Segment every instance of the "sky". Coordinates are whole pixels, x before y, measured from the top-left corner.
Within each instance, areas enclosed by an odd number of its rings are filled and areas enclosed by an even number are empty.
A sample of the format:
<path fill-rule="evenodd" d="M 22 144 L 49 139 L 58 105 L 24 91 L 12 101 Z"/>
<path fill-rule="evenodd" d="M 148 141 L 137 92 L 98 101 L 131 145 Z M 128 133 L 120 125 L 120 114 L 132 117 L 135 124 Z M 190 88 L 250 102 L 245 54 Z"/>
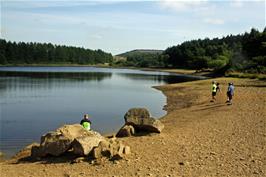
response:
<path fill-rule="evenodd" d="M 255 28 L 261 31 L 265 28 L 266 18 L 266 0 L 191 0 L 148 0 L 144 1 L 136 0 L 96 0 L 92 1 L 88 0 L 77 1 L 73 0 L 60 0 L 56 1 L 52 0 L 1 0 L 0 22 L 0 37 L 7 40 L 14 41 L 50 43 L 60 45 L 74 46 L 92 49 L 101 49 L 114 55 L 135 49 L 160 49 L 164 50 L 169 47 L 180 44 L 187 40 L 221 37 L 232 34 L 239 34 L 250 31 L 251 28 Z"/>

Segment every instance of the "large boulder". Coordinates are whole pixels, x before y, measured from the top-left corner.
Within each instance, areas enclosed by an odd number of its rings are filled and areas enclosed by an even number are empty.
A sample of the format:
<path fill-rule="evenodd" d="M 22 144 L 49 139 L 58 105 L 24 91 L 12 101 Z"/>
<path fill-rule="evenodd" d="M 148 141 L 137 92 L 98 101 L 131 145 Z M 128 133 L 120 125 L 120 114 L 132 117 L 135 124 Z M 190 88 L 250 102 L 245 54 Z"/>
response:
<path fill-rule="evenodd" d="M 77 138 L 76 137 L 72 143 L 73 150 L 74 154 L 76 154 L 82 156 L 89 155 L 89 154 L 94 147 L 98 146 L 100 142 L 104 140 L 104 137 L 99 134 L 99 133 L 92 131 L 90 131 L 90 136 L 81 136 Z"/>
<path fill-rule="evenodd" d="M 33 146 L 31 151 L 31 155 L 35 157 L 43 157 L 49 154 L 49 155 L 58 156 L 64 153 L 70 149 L 72 148 L 72 142 L 76 139 L 82 139 L 79 137 L 91 137 L 96 134 L 94 132 L 88 131 L 78 124 L 75 124 L 71 125 L 65 125 L 61 127 L 54 131 L 49 132 L 41 137 L 41 141 L 40 146 Z M 95 144 L 94 142 L 93 147 Z M 101 135 L 96 135 L 99 136 Z"/>
<path fill-rule="evenodd" d="M 42 157 L 48 154 L 55 156 L 58 156 L 62 154 L 71 148 L 71 144 L 74 139 L 72 137 L 66 136 L 60 132 L 56 131 L 57 132 L 50 132 L 43 136 L 42 136 L 41 140 L 40 149 L 43 153 Z"/>
<path fill-rule="evenodd" d="M 116 135 L 116 137 L 127 137 L 131 136 L 135 134 L 135 130 L 133 126 L 131 125 L 124 125 L 118 132 Z"/>
<path fill-rule="evenodd" d="M 127 123 L 128 118 L 129 119 L 134 119 L 132 120 L 138 119 L 136 120 L 142 119 L 146 119 L 150 118 L 150 114 L 148 110 L 145 108 L 132 108 L 128 110 L 124 117 Z"/>
<path fill-rule="evenodd" d="M 149 111 L 145 108 L 133 108 L 129 110 L 128 111 L 124 117 L 126 126 L 127 125 L 132 125 L 135 129 L 137 131 L 152 132 L 159 133 L 163 130 L 164 126 L 160 121 L 154 118 L 150 117 L 150 115 Z"/>

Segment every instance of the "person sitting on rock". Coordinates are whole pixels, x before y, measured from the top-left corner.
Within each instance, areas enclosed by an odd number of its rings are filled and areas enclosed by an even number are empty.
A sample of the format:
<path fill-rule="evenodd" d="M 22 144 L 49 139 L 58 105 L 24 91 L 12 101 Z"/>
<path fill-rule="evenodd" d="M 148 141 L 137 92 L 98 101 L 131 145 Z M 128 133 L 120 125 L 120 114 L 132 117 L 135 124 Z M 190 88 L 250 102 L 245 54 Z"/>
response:
<path fill-rule="evenodd" d="M 80 123 L 86 130 L 90 130 L 91 128 L 91 121 L 89 119 L 89 115 L 87 114 L 86 113 Z"/>

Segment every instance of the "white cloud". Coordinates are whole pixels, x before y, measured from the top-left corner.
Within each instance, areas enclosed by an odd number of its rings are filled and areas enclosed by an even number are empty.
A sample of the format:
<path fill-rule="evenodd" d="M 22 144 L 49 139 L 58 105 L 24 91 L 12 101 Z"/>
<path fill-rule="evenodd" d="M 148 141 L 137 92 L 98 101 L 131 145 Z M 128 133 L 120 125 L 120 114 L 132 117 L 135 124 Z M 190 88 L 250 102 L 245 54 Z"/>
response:
<path fill-rule="evenodd" d="M 113 4 L 121 2 L 122 1 L 112 0 L 92 0 L 94 1 L 86 0 L 77 1 L 67 0 L 55 0 L 57 1 L 51 0 L 9 0 L 3 0 L 3 4 L 11 8 L 21 9 L 30 8 L 41 8 L 60 7 L 64 7 L 83 6 L 92 6 L 109 4 Z"/>
<path fill-rule="evenodd" d="M 160 1 L 159 2 L 160 6 L 165 9 L 170 9 L 178 12 L 180 11 L 184 11 L 194 9 L 200 7 L 201 7 L 209 1 L 207 0 L 162 0 Z"/>
<path fill-rule="evenodd" d="M 221 25 L 225 23 L 226 22 L 222 19 L 220 19 L 216 18 L 218 19 L 212 18 L 207 18 L 202 21 L 208 24 Z"/>
<path fill-rule="evenodd" d="M 239 8 L 243 6 L 244 1 L 242 0 L 231 0 L 230 4 L 232 7 Z"/>
<path fill-rule="evenodd" d="M 99 40 L 103 38 L 103 36 L 98 34 L 93 34 L 95 35 L 91 35 L 90 38 L 94 39 Z"/>

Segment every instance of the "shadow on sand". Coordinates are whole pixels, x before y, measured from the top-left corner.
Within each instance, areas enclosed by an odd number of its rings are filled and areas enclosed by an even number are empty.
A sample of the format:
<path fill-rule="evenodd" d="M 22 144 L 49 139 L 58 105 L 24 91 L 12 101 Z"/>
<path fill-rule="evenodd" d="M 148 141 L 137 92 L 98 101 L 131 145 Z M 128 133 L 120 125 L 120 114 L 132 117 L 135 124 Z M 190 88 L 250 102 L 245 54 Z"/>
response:
<path fill-rule="evenodd" d="M 224 103 L 214 103 L 210 104 L 202 105 L 199 107 L 203 107 L 198 109 L 193 110 L 191 111 L 195 112 L 199 111 L 208 110 L 219 108 L 228 106 L 228 104 Z"/>

